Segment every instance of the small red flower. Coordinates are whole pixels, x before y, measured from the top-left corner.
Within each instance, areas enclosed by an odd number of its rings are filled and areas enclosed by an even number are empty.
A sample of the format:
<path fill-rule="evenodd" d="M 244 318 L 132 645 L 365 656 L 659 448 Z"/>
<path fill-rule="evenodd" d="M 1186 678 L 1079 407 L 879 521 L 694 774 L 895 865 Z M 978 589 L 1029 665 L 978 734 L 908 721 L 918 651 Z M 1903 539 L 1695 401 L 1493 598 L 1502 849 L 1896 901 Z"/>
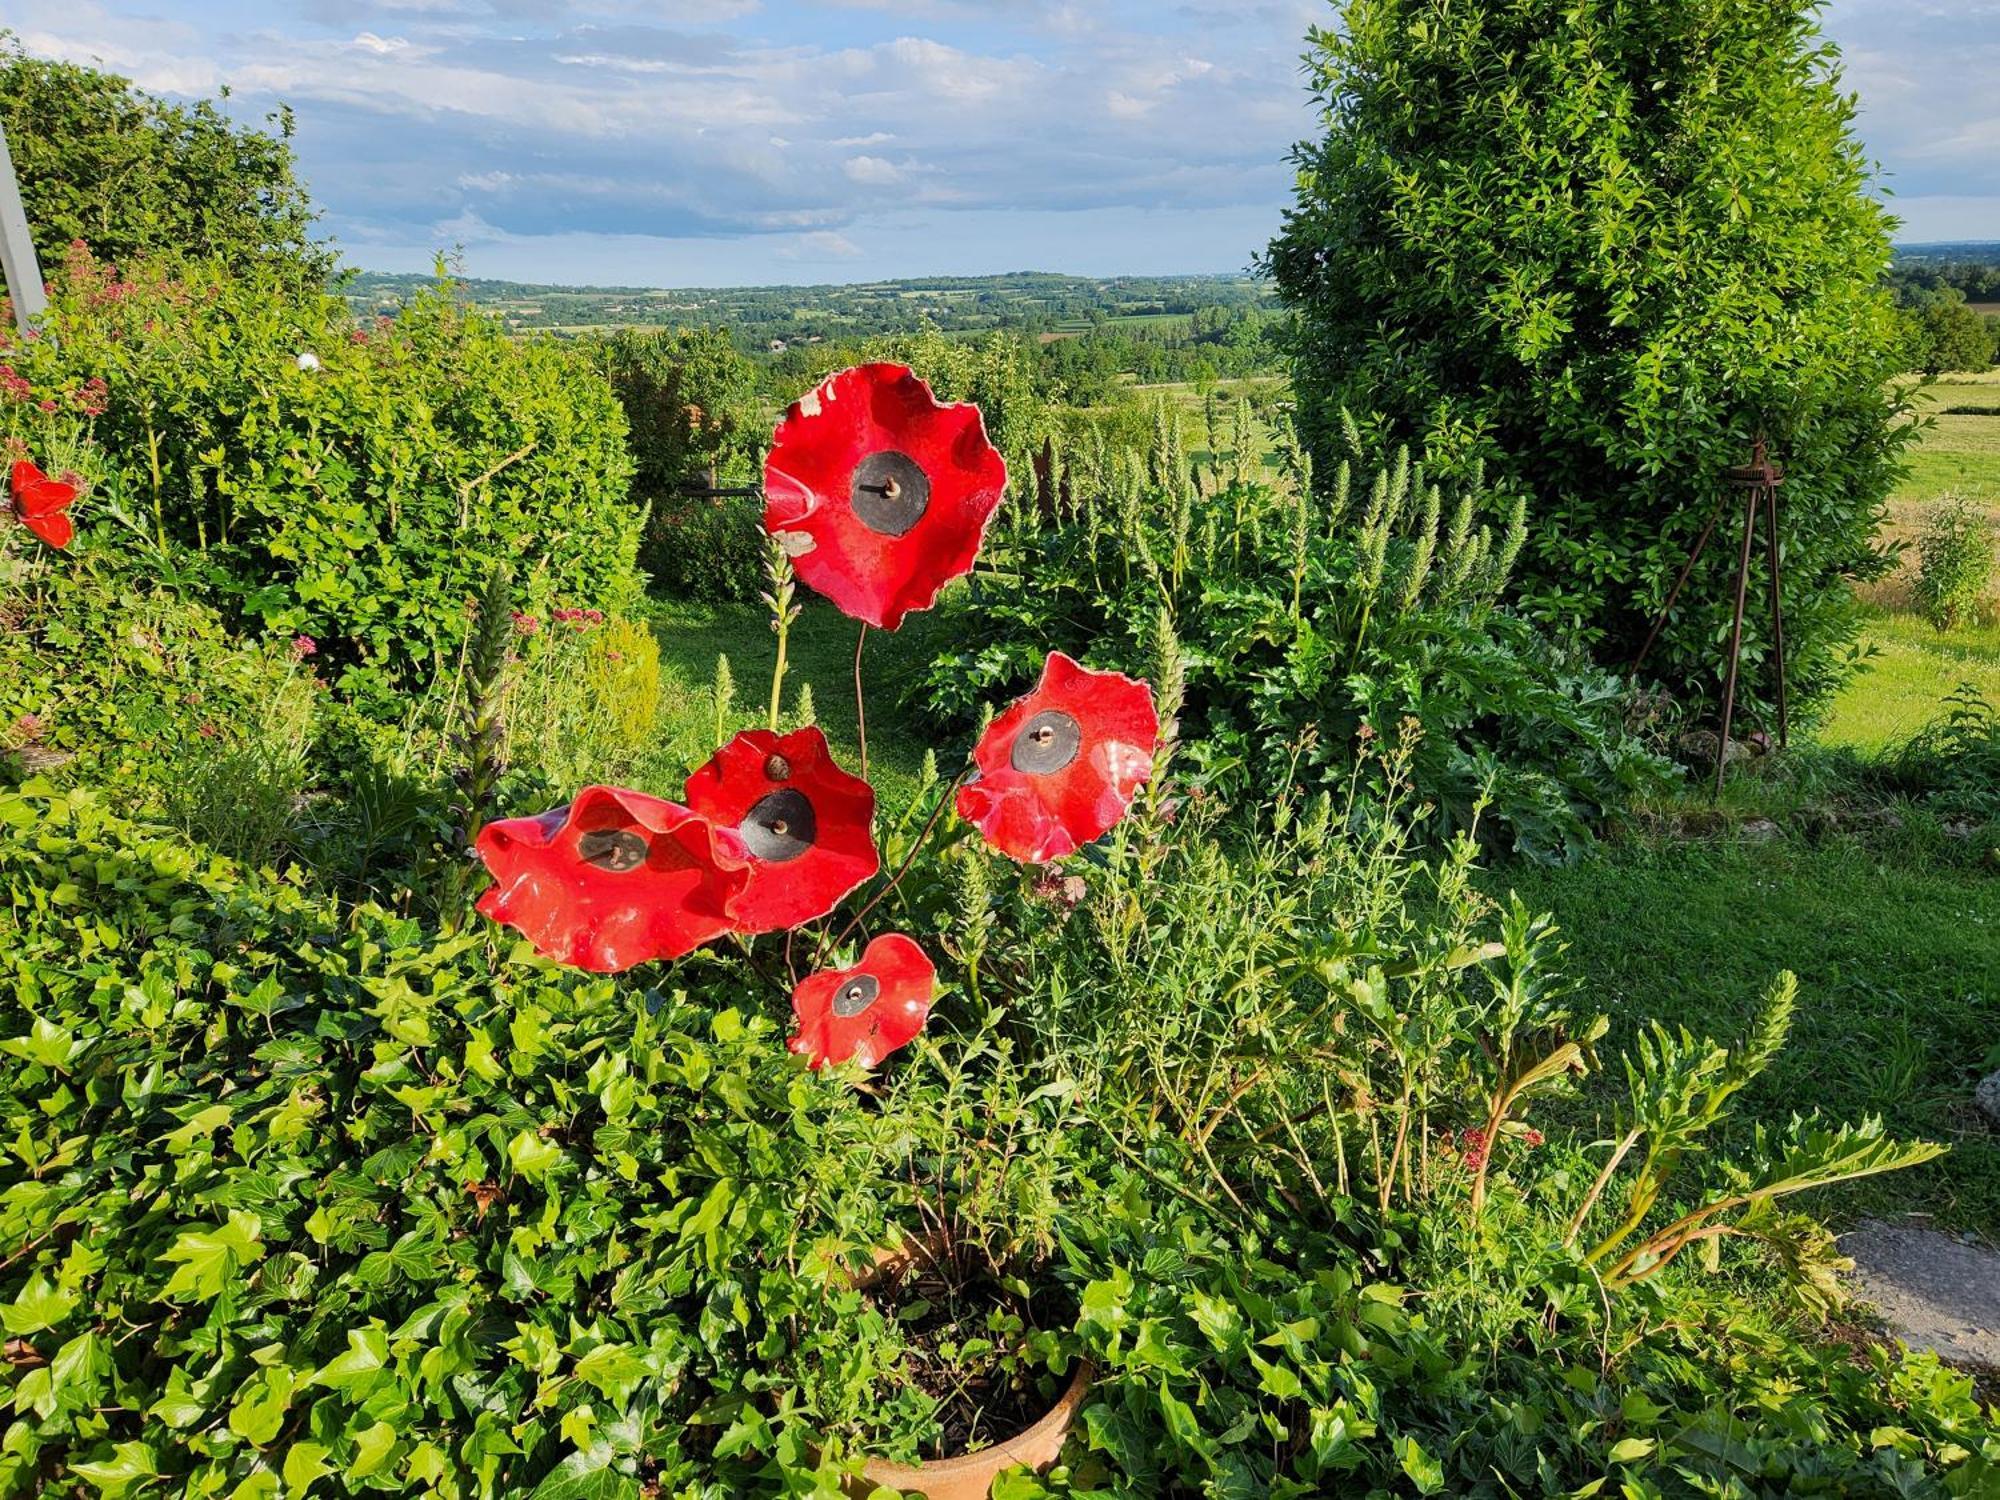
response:
<path fill-rule="evenodd" d="M 579 793 L 573 803 L 540 816 L 497 821 L 480 830 L 475 849 L 497 882 L 477 903 L 483 915 L 519 929 L 545 957 L 594 972 L 617 973 L 645 961 L 675 959 L 732 930 L 727 908 L 749 879 L 742 841 L 682 806 L 636 792 L 594 786 Z"/>
<path fill-rule="evenodd" d="M 874 794 L 872 786 L 835 765 L 821 729 L 808 727 L 783 736 L 764 730 L 743 731 L 687 780 L 685 798 L 689 809 L 739 836 L 750 858 L 749 880 L 730 908 L 736 931 L 756 933 L 792 928 L 830 912 L 846 895 L 877 872 L 881 862 L 873 836 Z"/>
<path fill-rule="evenodd" d="M 11 473 L 11 490 L 13 509 L 18 520 L 50 546 L 60 549 L 68 546 L 74 535 L 73 522 L 66 512 L 79 493 L 79 486 L 63 479 L 52 479 L 34 463 L 24 459 L 14 464 Z"/>
<path fill-rule="evenodd" d="M 888 934 L 871 941 L 856 967 L 814 974 L 797 987 L 792 998 L 798 1028 L 788 1044 L 792 1052 L 809 1057 L 814 1070 L 854 1059 L 870 1070 L 921 1033 L 926 1023 L 935 988 L 935 967 L 918 943 L 900 934 Z"/>
<path fill-rule="evenodd" d="M 515 610 L 511 615 L 512 624 L 516 633 L 522 636 L 533 636 L 539 631 L 540 621 L 535 615 Z"/>
<path fill-rule="evenodd" d="M 958 814 L 979 828 L 993 847 L 1021 862 L 1040 864 L 1069 854 L 1107 833 L 1128 811 L 1135 793 L 1150 777 L 1160 728 L 1149 686 L 1114 672 L 1092 672 L 1060 652 L 1050 654 L 1040 685 L 993 721 L 975 751 L 977 775 L 957 791 Z"/>
<path fill-rule="evenodd" d="M 316 640 L 309 635 L 301 633 L 293 638 L 290 647 L 291 653 L 296 660 L 302 660 L 316 654 L 318 649 Z"/>
<path fill-rule="evenodd" d="M 931 609 L 943 585 L 969 571 L 1008 481 L 1005 461 L 989 441 L 977 406 L 939 404 L 926 384 L 904 366 L 877 363 L 837 373 L 792 406 L 776 430 L 765 470 L 766 528 L 792 555 L 798 576 L 850 616 L 887 630 L 898 629 L 908 611 Z"/>

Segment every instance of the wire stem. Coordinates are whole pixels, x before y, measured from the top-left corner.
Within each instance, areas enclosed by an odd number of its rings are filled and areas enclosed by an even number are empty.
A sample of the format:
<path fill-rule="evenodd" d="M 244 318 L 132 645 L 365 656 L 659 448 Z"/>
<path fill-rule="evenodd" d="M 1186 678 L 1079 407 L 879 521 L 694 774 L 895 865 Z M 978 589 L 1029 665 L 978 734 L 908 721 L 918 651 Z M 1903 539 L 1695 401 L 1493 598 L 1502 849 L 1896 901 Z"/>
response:
<path fill-rule="evenodd" d="M 862 665 L 863 653 L 869 630 L 868 624 L 864 621 L 860 626 L 854 661 L 854 682 L 859 750 L 859 773 L 862 780 L 867 782 L 869 773 L 869 760 L 865 698 L 863 690 Z"/>

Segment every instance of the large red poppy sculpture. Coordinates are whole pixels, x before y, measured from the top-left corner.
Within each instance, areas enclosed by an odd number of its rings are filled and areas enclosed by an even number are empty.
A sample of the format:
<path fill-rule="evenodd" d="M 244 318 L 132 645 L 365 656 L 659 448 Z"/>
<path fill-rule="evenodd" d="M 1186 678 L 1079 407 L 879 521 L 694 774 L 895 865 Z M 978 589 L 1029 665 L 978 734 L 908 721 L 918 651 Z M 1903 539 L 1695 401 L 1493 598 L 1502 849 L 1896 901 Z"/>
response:
<path fill-rule="evenodd" d="M 798 1028 L 788 1044 L 792 1052 L 808 1057 L 814 1070 L 854 1060 L 871 1069 L 922 1032 L 935 991 L 935 967 L 920 946 L 902 934 L 889 934 L 871 941 L 856 967 L 814 974 L 796 988 L 792 1002 Z"/>
<path fill-rule="evenodd" d="M 875 364 L 839 372 L 793 405 L 777 427 L 765 470 L 765 528 L 785 545 L 799 577 L 849 615 L 881 629 L 896 630 L 908 612 L 930 609 L 945 584 L 970 570 L 1007 483 L 1006 464 L 986 435 L 980 410 L 971 404 L 941 405 L 927 384 L 901 365 Z"/>
<path fill-rule="evenodd" d="M 1042 863 L 1068 855 L 1105 834 L 1126 814 L 1138 789 L 1150 778 L 1160 730 L 1150 687 L 1118 673 L 1091 671 L 1060 652 L 1049 655 L 1040 685 L 993 721 L 975 751 L 976 775 L 957 791 L 958 814 L 977 827 L 993 847 L 1023 863 Z"/>
<path fill-rule="evenodd" d="M 630 791 L 594 786 L 581 791 L 570 805 L 536 817 L 497 821 L 480 830 L 475 849 L 497 882 L 477 902 L 482 914 L 520 930 L 544 957 L 597 973 L 618 973 L 646 961 L 676 959 L 732 930 L 731 904 L 750 881 L 750 863 L 742 839 L 678 804 Z"/>
<path fill-rule="evenodd" d="M 748 879 L 729 907 L 734 930 L 748 934 L 788 929 L 823 916 L 880 867 L 873 831 L 875 796 L 870 784 L 842 770 L 834 761 L 821 729 L 808 727 L 783 736 L 762 729 L 741 732 L 686 782 L 685 799 L 690 810 L 739 838 L 749 858 Z"/>
<path fill-rule="evenodd" d="M 67 512 L 79 493 L 78 486 L 64 479 L 52 478 L 33 462 L 23 459 L 13 465 L 10 477 L 11 506 L 15 518 L 48 545 L 60 549 L 68 547 L 74 536 L 73 522 Z"/>

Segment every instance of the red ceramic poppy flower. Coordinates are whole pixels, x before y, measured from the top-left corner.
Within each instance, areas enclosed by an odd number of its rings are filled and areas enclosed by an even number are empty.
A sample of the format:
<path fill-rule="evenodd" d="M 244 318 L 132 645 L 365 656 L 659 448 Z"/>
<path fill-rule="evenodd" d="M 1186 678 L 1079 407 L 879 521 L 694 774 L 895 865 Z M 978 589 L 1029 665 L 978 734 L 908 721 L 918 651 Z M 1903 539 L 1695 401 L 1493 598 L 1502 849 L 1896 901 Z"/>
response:
<path fill-rule="evenodd" d="M 924 1029 L 935 989 L 935 968 L 920 946 L 906 936 L 891 933 L 871 941 L 855 968 L 817 973 L 799 985 L 792 998 L 798 1029 L 788 1044 L 792 1052 L 809 1057 L 814 1070 L 855 1059 L 869 1069 L 912 1040 Z"/>
<path fill-rule="evenodd" d="M 782 736 L 762 729 L 741 732 L 689 778 L 684 795 L 689 809 L 739 837 L 750 858 L 747 884 L 730 905 L 735 931 L 755 933 L 788 929 L 827 914 L 852 890 L 879 870 L 880 858 L 873 836 L 874 792 L 868 783 L 847 773 L 834 762 L 823 733 L 814 726 Z"/>
<path fill-rule="evenodd" d="M 635 792 L 594 786 L 579 793 L 573 803 L 540 816 L 497 821 L 480 830 L 475 848 L 497 882 L 477 903 L 482 914 L 520 930 L 545 957 L 599 973 L 617 973 L 646 961 L 677 958 L 731 930 L 729 904 L 748 882 L 748 864 L 740 839 L 680 805 Z"/>
<path fill-rule="evenodd" d="M 1149 780 L 1160 727 L 1149 686 L 1117 673 L 1090 671 L 1059 651 L 1049 656 L 1040 685 L 994 720 L 975 751 L 977 773 L 956 793 L 958 814 L 979 828 L 993 847 L 1024 863 L 1041 863 L 1067 855 L 1102 836 L 1125 815 L 1138 788 Z"/>
<path fill-rule="evenodd" d="M 840 372 L 793 405 L 779 425 L 765 466 L 766 529 L 785 544 L 799 577 L 852 617 L 894 631 L 909 611 L 930 609 L 945 583 L 969 571 L 1008 481 L 1005 463 L 990 441 L 976 405 L 941 405 L 924 382 L 902 365 L 875 364 Z"/>
<path fill-rule="evenodd" d="M 73 522 L 66 512 L 79 493 L 76 485 L 61 479 L 52 478 L 30 460 L 20 460 L 14 464 L 11 473 L 11 490 L 13 509 L 18 520 L 50 546 L 60 549 L 68 546 L 74 535 Z"/>

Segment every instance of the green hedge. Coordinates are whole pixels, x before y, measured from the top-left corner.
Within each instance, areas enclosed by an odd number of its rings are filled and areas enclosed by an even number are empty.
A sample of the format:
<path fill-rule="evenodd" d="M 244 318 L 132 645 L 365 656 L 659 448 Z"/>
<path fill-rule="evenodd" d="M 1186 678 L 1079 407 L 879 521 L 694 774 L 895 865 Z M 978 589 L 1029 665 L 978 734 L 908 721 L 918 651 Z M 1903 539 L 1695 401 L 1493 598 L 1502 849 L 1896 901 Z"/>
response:
<path fill-rule="evenodd" d="M 616 610 L 631 599 L 640 513 L 629 501 L 624 419 L 608 384 L 578 352 L 551 341 L 512 341 L 493 320 L 458 306 L 444 287 L 416 298 L 395 321 L 355 327 L 336 297 L 290 295 L 271 273 L 206 264 L 109 267 L 78 245 L 58 274 L 46 337 L 4 351 L 25 384 L 0 406 L 6 434 L 46 464 L 75 466 L 93 485 L 77 512 L 87 530 L 76 554 L 155 577 L 167 576 L 251 629 L 315 638 L 321 663 L 348 694 L 394 715 L 393 694 L 421 689 L 454 658 L 465 637 L 466 607 L 499 561 L 513 564 L 529 609 L 551 604 Z"/>

